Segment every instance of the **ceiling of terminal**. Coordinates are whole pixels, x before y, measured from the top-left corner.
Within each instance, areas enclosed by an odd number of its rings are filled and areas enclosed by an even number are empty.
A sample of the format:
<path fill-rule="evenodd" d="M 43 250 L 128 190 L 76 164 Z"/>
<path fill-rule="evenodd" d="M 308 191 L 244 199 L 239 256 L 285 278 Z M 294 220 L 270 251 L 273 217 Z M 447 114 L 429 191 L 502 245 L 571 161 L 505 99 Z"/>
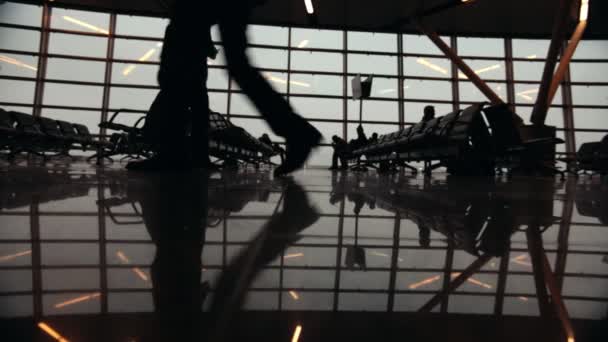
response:
<path fill-rule="evenodd" d="M 315 10 L 316 20 L 312 21 L 306 10 L 305 0 L 267 0 L 266 4 L 258 8 L 253 15 L 252 23 L 263 24 L 375 31 L 388 31 L 417 32 L 414 27 L 408 24 L 397 26 L 392 24 L 421 12 L 452 2 L 457 3 L 461 0 L 322 0 L 311 0 Z M 470 0 L 465 4 L 453 7 L 428 16 L 425 21 L 439 33 L 477 36 L 492 36 L 526 38 L 550 38 L 555 15 L 560 0 Z M 124 13 L 144 15 L 166 16 L 166 3 L 172 0 L 53 0 L 54 5 L 99 10 L 108 10 Z M 585 39 L 608 39 L 608 22 L 602 18 L 601 13 L 608 13 L 608 0 L 590 0 L 589 24 Z M 25 0 L 20 2 L 41 3 L 44 0 Z M 225 0 L 206 0 L 210 1 L 227 1 Z"/>

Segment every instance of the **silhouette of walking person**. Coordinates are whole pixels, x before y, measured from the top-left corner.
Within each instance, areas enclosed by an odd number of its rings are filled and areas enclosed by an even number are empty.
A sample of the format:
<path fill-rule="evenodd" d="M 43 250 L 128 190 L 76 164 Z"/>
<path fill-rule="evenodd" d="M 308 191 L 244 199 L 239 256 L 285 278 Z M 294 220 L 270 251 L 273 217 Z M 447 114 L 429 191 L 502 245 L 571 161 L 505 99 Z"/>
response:
<path fill-rule="evenodd" d="M 302 167 L 313 149 L 319 144 L 322 138 L 320 132 L 295 112 L 286 100 L 277 92 L 272 87 L 250 63 L 246 53 L 247 43 L 247 24 L 251 11 L 265 0 L 220 0 L 203 2 L 183 0 L 176 0 L 173 9 L 172 18 L 166 34 L 159 75 L 159 83 L 163 94 L 158 104 L 165 117 L 172 116 L 162 121 L 169 123 L 162 128 L 171 131 L 164 133 L 168 136 L 159 146 L 159 153 L 155 160 L 141 162 L 136 166 L 152 166 L 137 169 L 160 169 L 172 163 L 182 164 L 185 157 L 184 151 L 188 113 L 192 112 L 192 139 L 194 150 L 206 153 L 208 149 L 208 140 L 206 135 L 208 124 L 208 98 L 206 92 L 207 66 L 204 62 L 213 47 L 209 31 L 210 27 L 217 22 L 219 26 L 229 72 L 245 94 L 249 97 L 276 135 L 283 137 L 286 143 L 286 154 L 285 161 L 275 169 L 275 175 L 280 176 L 294 171 Z"/>

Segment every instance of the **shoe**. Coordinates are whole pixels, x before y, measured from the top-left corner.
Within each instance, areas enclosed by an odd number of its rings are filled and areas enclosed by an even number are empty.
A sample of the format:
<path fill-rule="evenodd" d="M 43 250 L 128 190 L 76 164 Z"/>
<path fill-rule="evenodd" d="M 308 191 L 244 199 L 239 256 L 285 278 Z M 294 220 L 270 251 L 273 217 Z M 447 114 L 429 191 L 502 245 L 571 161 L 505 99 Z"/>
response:
<path fill-rule="evenodd" d="M 285 162 L 274 170 L 274 176 L 278 177 L 286 175 L 302 167 L 313 149 L 319 145 L 322 139 L 322 136 L 320 132 L 310 124 L 306 123 L 304 127 L 298 131 L 297 136 L 286 137 L 286 155 Z"/>

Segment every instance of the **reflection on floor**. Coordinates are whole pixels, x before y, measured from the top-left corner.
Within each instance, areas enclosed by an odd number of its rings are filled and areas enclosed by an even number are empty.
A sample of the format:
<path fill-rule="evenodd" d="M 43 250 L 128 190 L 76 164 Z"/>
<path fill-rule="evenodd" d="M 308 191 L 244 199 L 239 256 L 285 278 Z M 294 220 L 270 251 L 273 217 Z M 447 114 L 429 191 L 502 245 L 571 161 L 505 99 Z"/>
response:
<path fill-rule="evenodd" d="M 441 174 L 428 178 L 397 174 L 383 177 L 373 173 L 334 173 L 318 170 L 301 171 L 291 179 L 273 180 L 268 173 L 255 171 L 206 175 L 201 172 L 158 175 L 129 174 L 118 168 L 98 169 L 86 164 L 46 167 L 5 167 L 0 180 L 0 312 L 4 327 L 19 340 L 94 341 L 200 340 L 206 337 L 217 340 L 252 339 L 306 341 L 410 337 L 441 342 L 458 335 L 470 341 L 506 340 L 567 341 L 602 340 L 608 308 L 608 183 L 597 178 L 569 179 L 563 182 L 551 179 L 453 179 Z"/>

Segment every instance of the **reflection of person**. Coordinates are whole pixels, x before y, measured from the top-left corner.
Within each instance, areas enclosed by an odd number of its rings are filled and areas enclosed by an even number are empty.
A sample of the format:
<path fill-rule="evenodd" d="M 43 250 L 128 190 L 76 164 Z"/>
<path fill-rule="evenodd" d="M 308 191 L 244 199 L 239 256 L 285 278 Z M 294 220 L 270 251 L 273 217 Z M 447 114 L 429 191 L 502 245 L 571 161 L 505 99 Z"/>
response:
<path fill-rule="evenodd" d="M 434 106 L 430 105 L 428 105 L 424 107 L 424 113 L 423 115 L 422 122 L 427 122 L 435 118 L 435 110 Z"/>
<path fill-rule="evenodd" d="M 344 170 L 348 168 L 348 163 L 347 156 L 350 152 L 350 147 L 348 143 L 343 139 L 335 135 L 332 138 L 332 145 L 333 149 L 332 160 L 332 164 L 330 170 L 338 170 L 338 159 L 340 162 L 341 166 L 340 168 Z"/>
<path fill-rule="evenodd" d="M 279 257 L 284 250 L 299 239 L 298 233 L 315 223 L 319 217 L 317 210 L 311 205 L 303 188 L 295 182 L 287 180 L 284 192 L 283 212 L 275 213 L 254 238 L 250 241 L 249 246 L 233 259 L 232 263 L 225 268 L 224 272 L 219 276 L 209 315 L 214 320 L 209 326 L 216 330 L 210 333 L 210 341 L 220 341 L 231 340 L 224 335 L 229 333 L 228 328 L 232 316 L 241 306 L 251 283 L 264 266 Z"/>
<path fill-rule="evenodd" d="M 194 173 L 188 174 L 160 174 L 134 180 L 129 183 L 128 195 L 131 200 L 140 202 L 144 223 L 156 248 L 156 254 L 151 269 L 152 291 L 156 313 L 160 323 L 159 328 L 162 341 L 189 340 L 201 340 L 205 333 L 200 328 L 202 306 L 209 289 L 208 284 L 200 282 L 202 266 L 201 256 L 205 239 L 207 208 L 207 177 Z"/>
<path fill-rule="evenodd" d="M 277 143 L 273 143 L 268 135 L 269 134 L 264 133 L 258 140 L 263 143 L 273 148 L 273 151 L 277 154 L 278 154 L 281 160 L 281 163 L 284 163 L 285 155 L 285 150 Z"/>

